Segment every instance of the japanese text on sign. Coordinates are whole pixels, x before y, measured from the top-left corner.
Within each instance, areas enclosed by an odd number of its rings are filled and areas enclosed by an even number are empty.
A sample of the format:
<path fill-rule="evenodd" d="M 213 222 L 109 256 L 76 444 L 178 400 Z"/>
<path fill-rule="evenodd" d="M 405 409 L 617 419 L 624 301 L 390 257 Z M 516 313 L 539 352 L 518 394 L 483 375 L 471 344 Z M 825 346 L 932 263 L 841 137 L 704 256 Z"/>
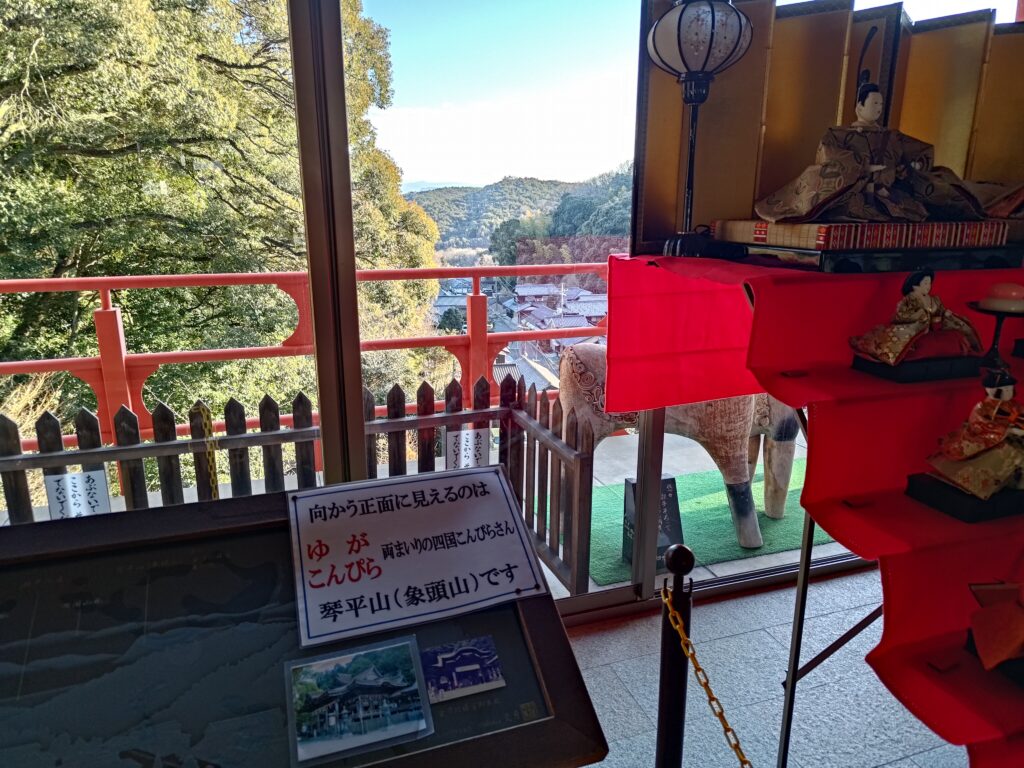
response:
<path fill-rule="evenodd" d="M 303 645 L 311 645 L 454 615 L 546 591 L 537 561 L 505 477 L 496 468 L 481 468 L 305 491 L 292 496 L 291 526 L 296 567 L 296 590 Z"/>
<path fill-rule="evenodd" d="M 110 513 L 110 499 L 106 475 L 103 469 L 83 472 L 44 476 L 44 480 L 50 516 L 52 520 L 67 518 Z"/>

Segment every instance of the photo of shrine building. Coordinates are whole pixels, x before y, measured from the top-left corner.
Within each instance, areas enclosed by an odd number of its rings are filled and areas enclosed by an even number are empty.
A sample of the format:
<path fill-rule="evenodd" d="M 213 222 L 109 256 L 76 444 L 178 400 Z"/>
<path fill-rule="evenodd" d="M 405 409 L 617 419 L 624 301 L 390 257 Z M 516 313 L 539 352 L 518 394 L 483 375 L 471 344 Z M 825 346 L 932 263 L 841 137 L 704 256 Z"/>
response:
<path fill-rule="evenodd" d="M 422 652 L 421 657 L 430 702 L 435 703 L 502 687 L 506 685 L 492 637 L 486 636 L 428 649 Z"/>
<path fill-rule="evenodd" d="M 422 720 L 423 710 L 416 680 L 399 673 L 386 677 L 372 666 L 356 675 L 341 675 L 337 686 L 305 701 L 297 710 L 297 714 L 304 715 L 300 738 L 340 737 L 369 734 L 398 724 Z"/>

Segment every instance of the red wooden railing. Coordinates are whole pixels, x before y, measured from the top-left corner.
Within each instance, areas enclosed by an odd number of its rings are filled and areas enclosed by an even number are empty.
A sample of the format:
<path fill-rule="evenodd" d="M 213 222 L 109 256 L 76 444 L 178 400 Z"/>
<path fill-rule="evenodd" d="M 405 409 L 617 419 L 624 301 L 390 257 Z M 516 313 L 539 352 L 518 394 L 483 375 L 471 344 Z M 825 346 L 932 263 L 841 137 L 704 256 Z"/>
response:
<path fill-rule="evenodd" d="M 152 435 L 152 419 L 142 396 L 147 379 L 164 365 L 310 355 L 314 354 L 312 314 L 307 273 L 301 272 L 147 276 L 125 276 L 12 280 L 0 281 L 0 294 L 57 292 L 98 293 L 101 306 L 93 312 L 98 352 L 94 357 L 65 358 L 0 362 L 0 375 L 66 372 L 84 381 L 95 393 L 103 440 L 112 441 L 114 413 L 124 404 L 138 415 L 144 438 Z M 298 308 L 298 320 L 292 333 L 278 345 L 272 346 L 131 353 L 127 348 L 120 309 L 114 303 L 113 291 L 177 288 L 243 286 L 250 285 L 273 285 L 290 296 Z M 525 330 L 493 333 L 488 331 L 487 297 L 481 293 L 481 278 L 551 275 L 588 274 L 606 275 L 606 265 L 601 263 L 555 265 L 380 270 L 358 270 L 358 282 L 472 278 L 473 291 L 466 296 L 467 325 L 465 334 L 361 341 L 361 351 L 438 347 L 448 351 L 460 362 L 462 387 L 467 391 L 480 376 L 486 376 L 493 384 L 492 367 L 497 354 L 511 342 L 579 337 L 582 329 Z M 605 329 L 597 327 L 585 330 L 588 336 L 605 335 Z M 25 441 L 26 450 L 35 450 L 34 441 Z M 290 419 L 282 414 L 282 424 L 290 426 Z M 188 428 L 186 424 L 179 428 L 184 435 Z"/>

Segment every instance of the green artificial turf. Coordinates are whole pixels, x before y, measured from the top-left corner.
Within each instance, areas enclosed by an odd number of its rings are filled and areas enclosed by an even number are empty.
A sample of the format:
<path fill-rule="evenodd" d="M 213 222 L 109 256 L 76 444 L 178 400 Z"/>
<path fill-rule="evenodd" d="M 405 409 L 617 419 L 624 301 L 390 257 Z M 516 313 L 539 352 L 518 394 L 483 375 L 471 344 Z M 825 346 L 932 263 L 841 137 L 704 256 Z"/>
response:
<path fill-rule="evenodd" d="M 698 564 L 707 565 L 800 548 L 804 516 L 799 500 L 804 480 L 806 459 L 794 461 L 793 475 L 787 500 L 786 515 L 783 520 L 772 520 L 763 514 L 763 474 L 759 471 L 752 486 L 764 543 L 760 549 L 744 549 L 738 545 L 728 505 L 726 490 L 720 472 L 712 471 L 676 477 L 685 543 L 695 552 Z M 630 566 L 622 557 L 623 507 L 624 485 L 612 486 L 595 486 L 593 493 L 590 576 L 597 584 L 603 586 L 630 580 Z M 830 542 L 831 538 L 818 527 L 815 536 L 815 544 Z"/>

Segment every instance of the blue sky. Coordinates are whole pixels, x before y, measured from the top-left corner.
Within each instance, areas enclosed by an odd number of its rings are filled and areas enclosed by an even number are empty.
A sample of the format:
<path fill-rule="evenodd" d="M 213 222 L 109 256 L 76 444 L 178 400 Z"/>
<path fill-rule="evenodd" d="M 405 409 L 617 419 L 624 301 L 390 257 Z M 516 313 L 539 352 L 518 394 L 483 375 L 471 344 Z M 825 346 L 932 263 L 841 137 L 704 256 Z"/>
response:
<path fill-rule="evenodd" d="M 391 109 L 370 113 L 381 145 L 401 166 L 405 182 L 438 182 L 482 185 L 510 175 L 577 181 L 602 173 L 630 160 L 633 154 L 640 5 L 639 0 L 363 0 L 365 14 L 390 29 L 395 98 Z M 904 6 L 913 18 L 920 19 L 986 7 L 998 8 L 1000 21 L 1012 21 L 1017 0 L 906 0 Z M 889 4 L 890 0 L 857 0 L 856 8 Z"/>

